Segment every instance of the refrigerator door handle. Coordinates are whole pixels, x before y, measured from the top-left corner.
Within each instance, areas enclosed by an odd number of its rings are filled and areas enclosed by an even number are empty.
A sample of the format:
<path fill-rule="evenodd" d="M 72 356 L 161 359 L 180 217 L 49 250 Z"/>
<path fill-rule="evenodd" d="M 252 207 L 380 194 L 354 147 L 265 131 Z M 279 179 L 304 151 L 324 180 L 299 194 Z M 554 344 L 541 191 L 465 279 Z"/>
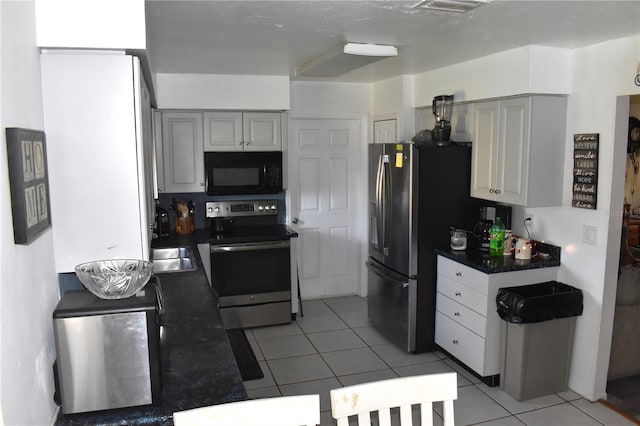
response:
<path fill-rule="evenodd" d="M 383 224 L 383 187 L 383 155 L 379 155 L 376 177 L 376 230 L 377 234 L 376 247 L 377 250 L 381 251 L 380 248 L 384 247 Z"/>
<path fill-rule="evenodd" d="M 389 228 L 387 223 L 389 219 L 388 214 L 391 199 L 390 186 L 389 156 L 385 154 L 379 156 L 379 160 L 376 181 L 376 207 L 378 243 L 378 250 L 385 256 L 389 254 L 388 241 L 388 236 Z"/>

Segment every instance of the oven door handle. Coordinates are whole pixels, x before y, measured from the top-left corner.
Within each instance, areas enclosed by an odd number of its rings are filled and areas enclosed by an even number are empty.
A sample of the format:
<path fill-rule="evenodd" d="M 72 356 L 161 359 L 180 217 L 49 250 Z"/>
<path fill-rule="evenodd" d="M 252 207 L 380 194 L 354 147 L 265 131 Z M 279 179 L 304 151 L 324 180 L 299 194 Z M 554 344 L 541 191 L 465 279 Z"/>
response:
<path fill-rule="evenodd" d="M 290 247 L 290 243 L 287 239 L 283 241 L 273 242 L 260 242 L 235 244 L 221 245 L 211 245 L 211 253 L 230 252 L 247 251 L 266 250 L 273 249 L 286 248 Z"/>

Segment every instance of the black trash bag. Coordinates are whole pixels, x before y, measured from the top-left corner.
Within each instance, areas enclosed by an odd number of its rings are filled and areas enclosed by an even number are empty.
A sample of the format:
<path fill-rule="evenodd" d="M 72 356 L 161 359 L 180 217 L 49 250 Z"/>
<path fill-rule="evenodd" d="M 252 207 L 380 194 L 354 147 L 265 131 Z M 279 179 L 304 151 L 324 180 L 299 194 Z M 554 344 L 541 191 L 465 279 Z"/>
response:
<path fill-rule="evenodd" d="M 583 296 L 580 289 L 555 281 L 546 282 L 522 286 L 499 289 L 496 299 L 498 315 L 504 320 L 511 323 L 535 323 L 560 318 L 564 318 L 581 315 L 583 310 Z"/>

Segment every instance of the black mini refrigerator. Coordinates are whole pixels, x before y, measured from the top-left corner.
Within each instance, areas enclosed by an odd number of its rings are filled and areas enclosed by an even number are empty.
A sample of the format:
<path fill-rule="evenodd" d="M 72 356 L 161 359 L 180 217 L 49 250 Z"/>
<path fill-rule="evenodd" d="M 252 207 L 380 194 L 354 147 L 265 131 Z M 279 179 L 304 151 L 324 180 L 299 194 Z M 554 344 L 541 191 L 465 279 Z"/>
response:
<path fill-rule="evenodd" d="M 108 300 L 99 298 L 86 290 L 67 291 L 53 312 L 54 333 L 57 356 L 56 365 L 56 386 L 57 398 L 63 414 L 77 413 L 159 403 L 161 388 L 160 331 L 158 303 L 154 286 L 148 285 L 138 295 L 123 299 Z"/>

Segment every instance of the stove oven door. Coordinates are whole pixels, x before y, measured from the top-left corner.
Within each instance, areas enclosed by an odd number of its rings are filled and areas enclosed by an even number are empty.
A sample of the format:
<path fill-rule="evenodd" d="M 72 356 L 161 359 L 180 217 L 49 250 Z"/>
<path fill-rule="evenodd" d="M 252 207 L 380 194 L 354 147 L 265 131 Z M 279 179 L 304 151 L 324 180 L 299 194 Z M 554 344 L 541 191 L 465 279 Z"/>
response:
<path fill-rule="evenodd" d="M 211 284 L 219 299 L 219 305 L 225 329 L 243 328 L 288 323 L 291 319 L 291 290 L 290 245 L 289 240 L 277 241 L 253 242 L 211 245 Z"/>

